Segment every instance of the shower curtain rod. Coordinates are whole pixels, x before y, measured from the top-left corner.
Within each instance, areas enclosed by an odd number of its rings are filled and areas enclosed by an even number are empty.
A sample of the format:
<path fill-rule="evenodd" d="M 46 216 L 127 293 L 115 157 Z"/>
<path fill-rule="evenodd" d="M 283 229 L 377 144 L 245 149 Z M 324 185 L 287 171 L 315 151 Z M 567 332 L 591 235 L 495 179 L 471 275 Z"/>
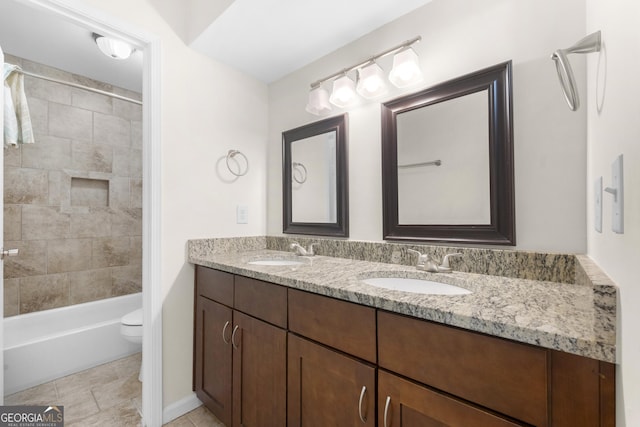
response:
<path fill-rule="evenodd" d="M 73 87 L 108 96 L 140 105 L 142 105 L 142 102 L 128 97 L 105 91 L 78 84 L 57 79 L 25 71 L 21 69 L 17 69 L 16 71 L 24 75 L 45 80 L 52 82 L 61 84 Z"/>

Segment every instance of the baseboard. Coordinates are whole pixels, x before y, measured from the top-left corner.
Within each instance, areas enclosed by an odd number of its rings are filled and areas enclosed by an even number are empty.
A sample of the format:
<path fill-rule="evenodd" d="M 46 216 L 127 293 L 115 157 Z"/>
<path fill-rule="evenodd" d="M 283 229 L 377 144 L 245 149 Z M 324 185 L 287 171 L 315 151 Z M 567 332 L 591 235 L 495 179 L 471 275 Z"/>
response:
<path fill-rule="evenodd" d="M 163 409 L 163 424 L 168 423 L 181 416 L 197 408 L 203 404 L 197 397 L 195 393 L 192 393 L 184 398 L 177 401 L 169 405 Z"/>

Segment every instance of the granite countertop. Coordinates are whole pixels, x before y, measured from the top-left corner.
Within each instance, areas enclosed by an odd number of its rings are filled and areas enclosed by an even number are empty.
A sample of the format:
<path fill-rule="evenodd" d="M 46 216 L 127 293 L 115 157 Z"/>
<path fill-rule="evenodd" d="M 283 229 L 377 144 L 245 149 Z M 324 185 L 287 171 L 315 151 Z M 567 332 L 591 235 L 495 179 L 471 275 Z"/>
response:
<path fill-rule="evenodd" d="M 188 259 L 191 263 L 340 299 L 500 337 L 609 362 L 615 363 L 615 305 L 607 301 L 597 286 L 591 286 L 458 272 L 448 273 L 427 273 L 409 266 L 322 256 L 296 257 L 290 253 L 265 249 L 231 253 L 190 253 Z M 409 293 L 383 289 L 365 284 L 362 279 L 372 277 L 398 277 L 419 278 L 446 283 L 471 290 L 471 295 L 433 295 Z M 276 258 L 294 258 L 304 263 L 293 266 L 269 266 L 247 264 L 252 260 Z"/>

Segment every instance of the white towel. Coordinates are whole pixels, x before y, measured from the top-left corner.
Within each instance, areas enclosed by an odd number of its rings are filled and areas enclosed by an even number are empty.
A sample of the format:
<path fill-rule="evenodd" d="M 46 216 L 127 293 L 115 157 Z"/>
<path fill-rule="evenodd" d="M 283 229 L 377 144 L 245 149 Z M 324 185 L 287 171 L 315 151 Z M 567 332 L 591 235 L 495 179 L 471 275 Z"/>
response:
<path fill-rule="evenodd" d="M 11 145 L 16 146 L 17 144 L 34 143 L 34 139 L 30 115 L 24 88 L 23 76 L 18 66 L 5 63 L 3 68 L 4 88 L 4 147 Z"/>

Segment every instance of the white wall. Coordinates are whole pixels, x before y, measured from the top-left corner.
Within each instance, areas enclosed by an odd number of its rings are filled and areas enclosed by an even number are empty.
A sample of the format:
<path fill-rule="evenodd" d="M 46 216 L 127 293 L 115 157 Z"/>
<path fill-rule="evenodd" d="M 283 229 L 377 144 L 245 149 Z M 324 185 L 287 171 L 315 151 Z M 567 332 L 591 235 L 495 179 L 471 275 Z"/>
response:
<path fill-rule="evenodd" d="M 163 356 L 164 406 L 169 405 L 190 394 L 192 381 L 193 267 L 186 262 L 186 243 L 188 239 L 207 237 L 221 237 L 265 234 L 266 176 L 264 160 L 266 156 L 265 141 L 267 132 L 267 89 L 265 85 L 208 58 L 189 48 L 148 2 L 121 0 L 81 0 L 86 4 L 159 37 L 162 41 L 162 231 L 162 283 L 152 284 L 161 287 L 164 296 L 163 317 Z M 250 159 L 249 173 L 233 182 L 224 182 L 232 177 L 226 170 L 224 157 L 231 148 L 240 150 Z M 249 225 L 237 225 L 235 216 L 238 203 L 249 207 Z"/>
<path fill-rule="evenodd" d="M 586 249 L 585 223 L 586 117 L 585 112 L 571 113 L 565 104 L 550 55 L 557 48 L 568 46 L 585 33 L 585 0 L 483 0 L 435 0 L 423 7 L 383 27 L 270 85 L 269 90 L 269 145 L 268 234 L 277 235 L 282 233 L 281 194 L 281 132 L 319 119 L 304 110 L 310 83 L 420 34 L 424 40 L 414 47 L 421 59 L 426 82 L 403 92 L 396 90 L 381 100 L 385 101 L 509 59 L 513 59 L 514 126 L 517 248 L 524 249 L 585 253 Z M 379 101 L 362 104 L 349 110 L 350 239 L 381 241 L 382 231 L 380 105 Z M 583 92 L 584 84 L 584 60 L 574 65 Z M 380 64 L 388 71 L 390 58 Z M 335 108 L 332 114 L 341 114 L 343 110 Z"/>
<path fill-rule="evenodd" d="M 585 106 L 588 113 L 588 171 L 586 185 L 589 194 L 587 207 L 588 217 L 587 233 L 588 239 L 588 254 L 619 285 L 617 393 L 617 426 L 634 427 L 640 425 L 640 312 L 637 307 L 640 302 L 640 281 L 638 273 L 638 261 L 640 257 L 640 29 L 640 3 L 636 0 L 587 0 L 587 34 L 601 29 L 606 55 L 590 54 L 588 62 L 589 99 Z M 594 231 L 591 189 L 596 178 L 602 176 L 605 187 L 611 184 L 611 163 L 621 153 L 624 157 L 625 214 L 624 234 L 616 234 L 611 231 L 611 195 L 603 195 L 603 229 L 601 234 Z M 601 72 L 598 77 L 599 59 Z"/>

